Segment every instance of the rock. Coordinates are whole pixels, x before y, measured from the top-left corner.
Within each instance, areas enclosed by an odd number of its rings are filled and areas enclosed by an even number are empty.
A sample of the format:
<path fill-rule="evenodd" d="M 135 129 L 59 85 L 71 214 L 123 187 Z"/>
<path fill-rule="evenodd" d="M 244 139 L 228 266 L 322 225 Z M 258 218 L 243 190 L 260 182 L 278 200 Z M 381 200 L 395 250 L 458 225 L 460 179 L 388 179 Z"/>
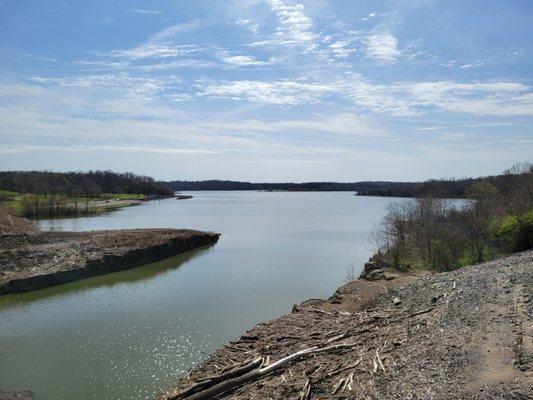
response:
<path fill-rule="evenodd" d="M 397 305 L 401 304 L 401 300 L 397 297 L 393 297 L 392 300 L 392 302 L 395 304 L 393 305 Z"/>

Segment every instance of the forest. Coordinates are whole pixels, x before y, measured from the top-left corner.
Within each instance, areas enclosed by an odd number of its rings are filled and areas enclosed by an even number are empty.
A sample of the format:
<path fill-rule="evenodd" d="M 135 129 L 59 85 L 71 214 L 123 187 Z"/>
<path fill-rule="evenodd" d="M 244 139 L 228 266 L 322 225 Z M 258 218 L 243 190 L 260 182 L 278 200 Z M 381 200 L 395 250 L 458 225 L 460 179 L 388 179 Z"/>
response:
<path fill-rule="evenodd" d="M 202 181 L 171 181 L 166 183 L 168 187 L 175 191 L 208 190 L 248 190 L 271 191 L 349 191 L 353 192 L 366 191 L 377 191 L 391 189 L 400 190 L 402 186 L 408 184 L 401 182 L 356 182 L 352 183 L 332 182 L 317 182 L 295 183 L 257 183 L 222 180 L 206 180 Z"/>
<path fill-rule="evenodd" d="M 47 194 L 54 193 L 59 193 L 71 195 L 83 195 L 87 197 L 95 197 L 103 193 L 114 194 L 141 194 L 165 197 L 173 194 L 166 185 L 156 181 L 150 177 L 128 173 L 117 173 L 109 171 L 69 172 L 64 173 L 44 171 L 0 171 L 0 188 L 21 193 Z"/>
<path fill-rule="evenodd" d="M 466 199 L 459 202 L 443 198 L 443 182 L 425 187 L 424 195 L 413 199 L 395 201 L 389 205 L 385 216 L 371 236 L 377 250 L 374 260 L 401 269 L 417 266 L 427 267 L 439 270 L 450 270 L 465 265 L 486 261 L 505 254 L 527 250 L 533 248 L 533 164 L 517 164 L 500 176 L 469 181 L 461 197 Z M 464 179 L 461 184 L 466 184 Z"/>
<path fill-rule="evenodd" d="M 131 173 L 117 173 L 109 171 L 71 172 L 64 173 L 45 171 L 2 171 L 0 175 L 0 199 L 17 214 L 27 217 L 59 217 L 89 215 L 98 211 L 94 205 L 94 200 L 106 200 L 110 197 L 125 199 L 129 198 L 146 199 L 153 199 L 173 196 L 173 192 L 165 185 L 156 181 L 152 178 Z"/>
<path fill-rule="evenodd" d="M 363 181 L 359 182 L 316 182 L 294 183 L 257 183 L 222 180 L 187 181 L 174 181 L 166 182 L 167 186 L 174 191 L 213 190 L 248 190 L 271 191 L 350 191 L 362 196 L 419 198 L 428 196 L 446 198 L 467 198 L 469 188 L 476 182 L 487 182 L 504 192 L 509 185 L 512 174 L 505 173 L 500 175 L 474 178 L 450 179 L 435 179 L 422 182 Z"/>

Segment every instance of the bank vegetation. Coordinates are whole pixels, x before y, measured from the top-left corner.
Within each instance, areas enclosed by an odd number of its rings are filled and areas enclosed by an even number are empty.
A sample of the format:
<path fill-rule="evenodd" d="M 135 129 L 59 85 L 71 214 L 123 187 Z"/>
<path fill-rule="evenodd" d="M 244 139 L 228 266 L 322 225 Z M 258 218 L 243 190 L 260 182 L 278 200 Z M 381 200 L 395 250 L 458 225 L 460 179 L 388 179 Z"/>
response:
<path fill-rule="evenodd" d="M 45 171 L 2 171 L 0 175 L 0 201 L 4 202 L 19 215 L 27 217 L 63 217 L 89 215 L 103 210 L 112 208 L 120 203 L 113 204 L 111 200 L 121 200 L 120 206 L 125 205 L 125 200 L 144 200 L 158 198 L 170 197 L 174 194 L 168 187 L 152 178 L 131 173 L 116 173 L 109 171 L 70 172 L 64 173 Z M 105 207 L 98 207 L 98 203 L 104 201 L 110 203 Z"/>
<path fill-rule="evenodd" d="M 372 235 L 377 251 L 374 259 L 378 262 L 394 266 L 399 269 L 420 266 L 443 271 L 451 270 L 464 265 L 486 261 L 505 254 L 522 251 L 533 248 L 533 166 L 529 164 L 519 164 L 506 171 L 496 186 L 493 179 L 483 179 L 472 182 L 465 191 L 466 199 L 461 201 L 438 198 L 439 193 L 431 193 L 419 198 L 393 202 L 388 207 L 384 218 Z"/>

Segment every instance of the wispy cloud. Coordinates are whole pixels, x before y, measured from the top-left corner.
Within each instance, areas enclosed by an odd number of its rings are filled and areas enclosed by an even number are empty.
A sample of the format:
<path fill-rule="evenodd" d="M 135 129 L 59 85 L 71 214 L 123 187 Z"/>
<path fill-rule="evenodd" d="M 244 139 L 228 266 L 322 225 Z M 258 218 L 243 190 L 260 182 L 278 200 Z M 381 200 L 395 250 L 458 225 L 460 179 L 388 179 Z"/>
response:
<path fill-rule="evenodd" d="M 276 61 L 273 57 L 267 61 L 263 61 L 259 60 L 255 57 L 250 55 L 231 55 L 226 52 L 222 52 L 218 54 L 224 63 L 236 66 L 259 66 L 270 65 Z"/>
<path fill-rule="evenodd" d="M 315 40 L 319 37 L 312 32 L 313 23 L 312 19 L 305 14 L 305 9 L 304 5 L 299 3 L 295 4 L 290 4 L 281 0 L 267 0 L 270 8 L 277 18 L 278 24 L 272 36 L 268 39 L 252 43 L 252 46 L 276 46 L 297 45 L 304 46 L 311 49 L 315 47 Z"/>
<path fill-rule="evenodd" d="M 200 28 L 202 22 L 198 20 L 191 21 L 172 25 L 160 30 L 148 37 L 146 41 L 140 45 L 129 49 L 118 49 L 103 53 L 99 53 L 100 56 L 104 56 L 134 60 L 153 58 L 165 58 L 187 56 L 201 51 L 201 48 L 194 45 L 186 44 L 176 44 L 175 39 L 182 33 Z"/>
<path fill-rule="evenodd" d="M 347 40 L 340 40 L 342 41 L 337 41 L 333 43 L 328 46 L 330 50 L 331 50 L 335 57 L 344 58 L 357 51 L 356 50 L 355 48 L 351 48 L 351 41 Z"/>
<path fill-rule="evenodd" d="M 96 146 L 92 145 L 82 146 L 49 146 L 27 145 L 0 145 L 0 154 L 13 154 L 31 152 L 100 152 L 105 151 L 117 153 L 145 153 L 162 154 L 185 155 L 198 155 L 221 154 L 223 151 L 215 150 L 191 149 L 184 148 L 154 147 L 130 146 Z"/>
<path fill-rule="evenodd" d="M 234 21 L 235 25 L 239 26 L 243 26 L 245 27 L 252 32 L 256 34 L 259 32 L 259 25 L 255 23 L 254 23 L 249 19 L 243 18 L 239 18 Z"/>
<path fill-rule="evenodd" d="M 153 43 L 155 44 L 147 44 L 135 48 L 122 50 L 113 50 L 102 55 L 118 58 L 123 58 L 133 60 L 137 60 L 151 58 L 173 58 L 187 56 L 201 52 L 203 49 L 197 47 L 192 45 L 162 45 Z"/>
<path fill-rule="evenodd" d="M 485 65 L 485 62 L 481 61 L 482 60 L 477 60 L 477 61 L 470 63 L 464 64 L 460 66 L 459 67 L 459 68 L 464 69 L 470 69 L 480 67 Z"/>
<path fill-rule="evenodd" d="M 50 78 L 48 77 L 31 77 L 29 81 L 44 85 L 55 85 L 65 87 L 72 87 L 83 88 L 93 92 L 98 90 L 110 93 L 118 93 L 129 97 L 146 99 L 153 98 L 158 95 L 173 89 L 175 90 L 181 82 L 180 78 L 176 76 L 159 77 L 139 76 L 133 76 L 123 73 L 117 74 L 107 74 L 89 75 L 73 77 Z"/>
<path fill-rule="evenodd" d="M 130 9 L 129 11 L 133 13 L 139 14 L 150 15 L 156 15 L 160 14 L 160 11 L 156 10 L 142 9 Z"/>
<path fill-rule="evenodd" d="M 22 56 L 26 57 L 26 58 L 39 61 L 43 61 L 53 63 L 57 62 L 57 59 L 49 57 L 40 56 L 35 54 L 29 53 L 23 53 Z"/>
<path fill-rule="evenodd" d="M 398 40 L 391 33 L 378 33 L 366 37 L 367 42 L 366 53 L 369 58 L 372 58 L 382 62 L 392 63 L 396 62 L 401 53 L 398 47 Z"/>
<path fill-rule="evenodd" d="M 320 103 L 324 101 L 326 97 L 335 95 L 350 99 L 356 104 L 378 113 L 384 113 L 402 116 L 416 116 L 434 110 L 481 115 L 533 115 L 533 95 L 531 87 L 521 83 L 500 81 L 461 83 L 447 81 L 425 82 L 399 82 L 388 85 L 378 85 L 367 82 L 358 76 L 352 76 L 348 79 L 343 78 L 331 79 L 327 82 L 265 81 L 198 82 L 197 87 L 199 96 L 222 99 L 274 105 L 290 105 Z"/>
<path fill-rule="evenodd" d="M 318 102 L 323 95 L 333 90 L 330 86 L 321 84 L 296 82 L 287 80 L 270 82 L 264 81 L 253 81 L 211 82 L 199 82 L 197 86 L 199 87 L 198 95 L 212 98 L 238 100 L 244 100 L 249 102 L 279 105 L 292 105 Z"/>

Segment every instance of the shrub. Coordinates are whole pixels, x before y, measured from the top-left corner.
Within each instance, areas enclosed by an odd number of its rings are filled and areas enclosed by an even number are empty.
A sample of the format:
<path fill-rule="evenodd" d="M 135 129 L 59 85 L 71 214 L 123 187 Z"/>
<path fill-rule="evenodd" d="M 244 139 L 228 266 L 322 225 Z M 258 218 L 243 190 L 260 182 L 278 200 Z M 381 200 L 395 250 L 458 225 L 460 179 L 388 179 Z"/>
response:
<path fill-rule="evenodd" d="M 516 252 L 527 250 L 533 248 L 533 209 L 526 213 L 521 215 L 510 215 L 503 218 L 496 230 L 495 236 L 509 251 Z"/>

